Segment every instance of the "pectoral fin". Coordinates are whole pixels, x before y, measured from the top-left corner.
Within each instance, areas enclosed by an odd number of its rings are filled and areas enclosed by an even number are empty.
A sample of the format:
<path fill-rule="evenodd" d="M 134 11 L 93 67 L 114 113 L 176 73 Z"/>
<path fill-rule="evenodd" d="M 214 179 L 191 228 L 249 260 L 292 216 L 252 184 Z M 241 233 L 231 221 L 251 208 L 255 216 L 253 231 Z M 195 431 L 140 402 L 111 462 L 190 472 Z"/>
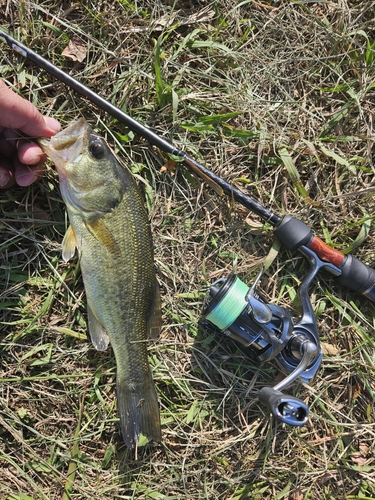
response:
<path fill-rule="evenodd" d="M 87 228 L 90 232 L 97 240 L 100 243 L 111 253 L 119 253 L 120 251 L 118 246 L 113 236 L 104 223 L 100 218 L 94 218 L 84 222 Z"/>
<path fill-rule="evenodd" d="M 160 332 L 162 323 L 161 300 L 159 284 L 156 282 L 154 299 L 152 305 L 148 319 L 147 324 L 148 339 L 156 339 L 160 336 Z"/>
<path fill-rule="evenodd" d="M 74 255 L 75 254 L 75 250 L 77 246 L 75 233 L 72 227 L 73 226 L 69 226 L 64 236 L 62 244 L 62 257 L 65 262 L 69 261 Z"/>
<path fill-rule="evenodd" d="M 109 337 L 105 329 L 99 322 L 95 316 L 89 305 L 87 305 L 88 321 L 88 326 L 91 339 L 94 346 L 98 351 L 102 351 L 106 350 L 109 344 Z"/>

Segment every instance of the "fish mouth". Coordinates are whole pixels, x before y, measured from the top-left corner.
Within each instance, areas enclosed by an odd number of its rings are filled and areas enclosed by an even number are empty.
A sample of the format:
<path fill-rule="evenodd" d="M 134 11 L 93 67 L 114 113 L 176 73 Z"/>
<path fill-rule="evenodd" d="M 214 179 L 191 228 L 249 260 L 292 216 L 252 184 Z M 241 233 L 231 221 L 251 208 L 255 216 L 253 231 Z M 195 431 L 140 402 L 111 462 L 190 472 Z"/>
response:
<path fill-rule="evenodd" d="M 60 132 L 48 139 L 39 139 L 38 142 L 43 150 L 55 165 L 59 172 L 65 170 L 64 168 L 66 164 L 78 161 L 85 148 L 85 142 L 84 140 L 87 134 L 88 126 L 84 119 L 80 117 L 80 119 L 72 123 Z"/>

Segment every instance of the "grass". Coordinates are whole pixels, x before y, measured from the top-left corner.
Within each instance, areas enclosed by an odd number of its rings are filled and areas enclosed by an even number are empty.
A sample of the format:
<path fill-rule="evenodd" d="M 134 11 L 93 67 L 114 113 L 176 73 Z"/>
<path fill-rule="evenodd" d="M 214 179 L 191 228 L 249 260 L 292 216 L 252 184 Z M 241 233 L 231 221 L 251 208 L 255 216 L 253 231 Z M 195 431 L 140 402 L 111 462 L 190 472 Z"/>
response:
<path fill-rule="evenodd" d="M 60 252 L 67 221 L 54 170 L 48 165 L 44 179 L 34 186 L 0 192 L 1 221 L 0 258 L 0 388 L 0 498 L 8 500 L 71 499 L 287 499 L 375 499 L 374 420 L 374 306 L 359 296 L 338 286 L 324 273 L 310 291 L 326 356 L 312 384 L 296 384 L 289 390 L 309 403 L 311 415 L 308 425 L 294 430 L 274 421 L 256 399 L 259 388 L 272 383 L 279 372 L 272 363 L 257 369 L 226 341 L 198 328 L 205 291 L 214 280 L 235 268 L 242 279 L 251 285 L 263 263 L 266 267 L 260 286 L 269 300 L 298 311 L 296 291 L 307 265 L 299 254 L 290 254 L 275 243 L 270 227 L 242 207 L 217 194 L 191 174 L 182 163 L 169 163 L 176 171 L 161 171 L 168 157 L 1 44 L 1 77 L 43 112 L 59 119 L 63 125 L 83 115 L 106 139 L 142 181 L 151 218 L 157 270 L 162 292 L 164 325 L 160 340 L 150 348 L 150 360 L 161 404 L 163 442 L 139 448 L 137 457 L 123 446 L 119 432 L 115 392 L 115 364 L 112 352 L 96 353 L 87 338 L 86 309 L 82 281 L 75 262 L 63 263 Z M 12 29 L 15 36 L 68 72 L 277 213 L 296 215 L 335 248 L 349 250 L 374 268 L 373 129 L 375 27 L 373 5 L 369 0 L 340 2 L 210 2 L 155 2 L 124 0 L 76 3 L 68 7 L 64 2 L 7 2 L 0 14 L 1 25 Z M 60 54 L 74 34 L 86 44 L 87 56 L 83 63 L 72 62 Z M 207 8 L 200 21 L 190 17 Z"/>

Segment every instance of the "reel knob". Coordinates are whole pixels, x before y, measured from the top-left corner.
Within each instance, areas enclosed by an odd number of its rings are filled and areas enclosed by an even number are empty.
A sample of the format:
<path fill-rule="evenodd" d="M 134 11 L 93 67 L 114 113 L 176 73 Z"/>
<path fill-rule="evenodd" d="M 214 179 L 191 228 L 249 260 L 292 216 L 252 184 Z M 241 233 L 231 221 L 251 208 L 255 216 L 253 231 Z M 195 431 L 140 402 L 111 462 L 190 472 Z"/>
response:
<path fill-rule="evenodd" d="M 259 399 L 261 403 L 267 406 L 275 418 L 291 426 L 304 426 L 308 420 L 308 416 L 309 412 L 308 407 L 304 402 L 292 396 L 288 396 L 277 390 L 271 387 L 263 387 L 259 393 Z"/>

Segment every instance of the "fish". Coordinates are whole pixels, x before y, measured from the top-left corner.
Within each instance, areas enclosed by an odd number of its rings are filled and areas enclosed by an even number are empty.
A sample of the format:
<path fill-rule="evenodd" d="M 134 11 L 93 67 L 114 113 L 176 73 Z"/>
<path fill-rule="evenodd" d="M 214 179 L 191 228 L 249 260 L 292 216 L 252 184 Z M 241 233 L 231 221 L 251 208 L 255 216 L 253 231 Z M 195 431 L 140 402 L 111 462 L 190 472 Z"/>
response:
<path fill-rule="evenodd" d="M 54 164 L 58 173 L 60 192 L 67 209 L 70 225 L 64 236 L 62 244 L 62 256 L 64 261 L 68 261 L 78 252 L 87 303 L 88 328 L 93 346 L 100 351 L 106 350 L 110 342 L 116 361 L 116 388 L 121 431 L 126 446 L 131 449 L 138 446 L 139 437 L 143 435 L 149 440 L 161 442 L 161 428 L 159 403 L 148 360 L 147 342 L 159 336 L 161 321 L 160 293 L 155 271 L 152 239 L 147 213 L 140 190 L 130 170 L 119 162 L 102 137 L 94 132 L 84 119 L 79 119 L 49 139 L 38 139 L 40 146 Z"/>

